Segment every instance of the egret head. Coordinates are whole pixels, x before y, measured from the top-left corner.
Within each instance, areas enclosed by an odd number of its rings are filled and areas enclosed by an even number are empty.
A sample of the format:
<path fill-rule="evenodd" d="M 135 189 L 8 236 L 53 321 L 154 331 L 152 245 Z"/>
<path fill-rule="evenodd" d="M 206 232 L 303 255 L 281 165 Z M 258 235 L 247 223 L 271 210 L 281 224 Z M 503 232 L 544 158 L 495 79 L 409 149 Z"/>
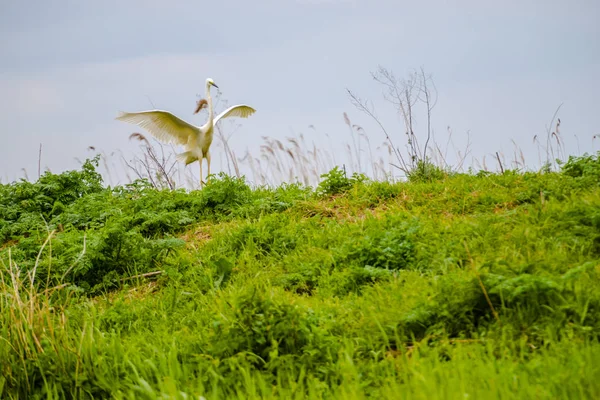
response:
<path fill-rule="evenodd" d="M 219 87 L 214 83 L 213 79 L 209 78 L 206 81 L 207 86 L 213 86 L 217 88 Z"/>

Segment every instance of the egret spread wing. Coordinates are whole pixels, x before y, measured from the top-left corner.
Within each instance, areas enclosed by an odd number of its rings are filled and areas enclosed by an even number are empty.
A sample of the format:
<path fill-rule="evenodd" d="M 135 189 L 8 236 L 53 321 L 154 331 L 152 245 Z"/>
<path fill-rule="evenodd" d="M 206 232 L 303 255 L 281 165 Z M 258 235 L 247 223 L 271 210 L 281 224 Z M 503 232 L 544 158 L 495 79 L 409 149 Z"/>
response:
<path fill-rule="evenodd" d="M 235 105 L 230 107 L 222 112 L 214 118 L 214 124 L 216 124 L 220 119 L 224 118 L 233 117 L 237 117 L 246 118 L 253 114 L 256 110 L 250 106 L 242 104 L 243 105 Z"/>
<path fill-rule="evenodd" d="M 159 110 L 152 110 L 133 113 L 121 112 L 116 119 L 137 125 L 145 129 L 162 142 L 169 143 L 175 143 L 185 145 L 188 141 L 189 135 L 197 135 L 199 131 L 198 127 L 192 125 L 167 111 Z"/>

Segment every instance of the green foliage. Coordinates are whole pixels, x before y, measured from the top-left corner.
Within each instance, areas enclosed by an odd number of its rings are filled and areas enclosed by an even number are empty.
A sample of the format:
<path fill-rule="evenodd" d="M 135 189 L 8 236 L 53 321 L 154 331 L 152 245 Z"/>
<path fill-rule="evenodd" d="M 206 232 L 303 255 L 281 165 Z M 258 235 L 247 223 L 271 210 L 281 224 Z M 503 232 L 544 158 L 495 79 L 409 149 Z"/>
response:
<path fill-rule="evenodd" d="M 327 360 L 327 353 L 333 350 L 331 341 L 327 339 L 319 324 L 319 317 L 304 307 L 290 304 L 259 287 L 251 287 L 229 302 L 231 308 L 213 322 L 214 329 L 209 340 L 209 353 L 216 358 L 232 357 L 238 354 L 247 352 L 257 356 L 249 361 L 258 367 L 272 370 L 280 368 L 284 365 L 290 366 L 294 363 L 303 364 L 310 364 L 312 368 Z"/>
<path fill-rule="evenodd" d="M 441 168 L 434 164 L 428 161 L 419 160 L 414 168 L 407 174 L 410 182 L 430 182 L 440 180 L 442 180 L 448 176 L 448 173 Z"/>
<path fill-rule="evenodd" d="M 414 259 L 415 246 L 412 240 L 418 228 L 412 224 L 401 221 L 391 220 L 384 224 L 375 223 L 372 228 L 368 227 L 365 229 L 369 234 L 361 237 L 354 241 L 346 242 L 340 252 L 340 262 L 366 267 L 389 269 L 397 269 L 408 268 Z"/>
<path fill-rule="evenodd" d="M 367 177 L 363 174 L 355 173 L 354 172 L 350 178 L 347 177 L 345 169 L 343 170 L 336 166 L 327 173 L 321 175 L 322 180 L 317 187 L 316 193 L 321 196 L 332 196 L 346 192 L 358 183 L 366 181 Z"/>
<path fill-rule="evenodd" d="M 93 159 L 85 161 L 81 171 L 68 171 L 58 175 L 47 171 L 35 184 L 24 180 L 9 185 L 0 185 L 0 243 L 16 238 L 32 230 L 44 231 L 46 221 L 60 214 L 70 205 L 87 195 L 102 191 L 102 177 L 94 170 L 98 165 L 98 156 Z"/>
<path fill-rule="evenodd" d="M 329 172 L 316 190 L 295 184 L 272 188 L 252 188 L 242 179 L 218 175 L 201 191 L 155 190 L 143 179 L 115 189 L 103 187 L 91 160 L 80 170 L 45 176 L 36 183 L 20 182 L 2 186 L 0 273 L 0 397 L 5 398 L 393 398 L 591 398 L 600 397 L 600 287 L 600 192 L 597 157 L 571 158 L 560 172 L 448 174 L 439 171 L 411 177 L 407 183 L 371 182 L 358 175 L 348 178 L 338 167 Z"/>
<path fill-rule="evenodd" d="M 97 159 L 85 162 L 81 171 L 68 171 L 59 175 L 47 173 L 36 183 L 22 182 L 2 186 L 2 207 L 0 211 L 0 244 L 13 240 L 18 243 L 12 250 L 12 258 L 28 271 L 38 262 L 43 268 L 38 272 L 48 284 L 58 284 L 67 281 L 92 294 L 102 290 L 118 287 L 120 281 L 131 275 L 142 274 L 169 266 L 168 256 L 184 242 L 171 236 L 182 232 L 189 225 L 202 221 L 226 220 L 238 215 L 255 216 L 287 209 L 300 199 L 307 196 L 306 190 L 296 185 L 253 192 L 244 180 L 220 174 L 202 192 L 155 190 L 146 180 L 138 180 L 130 184 L 112 189 L 102 187 L 100 176 L 95 171 Z M 49 252 L 36 262 L 40 245 L 56 231 L 55 253 Z"/>
<path fill-rule="evenodd" d="M 582 183 L 581 185 L 587 186 L 600 184 L 600 151 L 595 155 L 589 155 L 586 153 L 582 156 L 570 156 L 566 162 L 561 165 L 561 172 L 565 175 L 575 178 Z"/>
<path fill-rule="evenodd" d="M 216 179 L 202 192 L 203 208 L 217 214 L 228 214 L 233 209 L 243 204 L 248 203 L 252 193 L 250 187 L 245 183 L 243 178 L 238 178 L 230 177 L 221 172 L 218 180 Z"/>

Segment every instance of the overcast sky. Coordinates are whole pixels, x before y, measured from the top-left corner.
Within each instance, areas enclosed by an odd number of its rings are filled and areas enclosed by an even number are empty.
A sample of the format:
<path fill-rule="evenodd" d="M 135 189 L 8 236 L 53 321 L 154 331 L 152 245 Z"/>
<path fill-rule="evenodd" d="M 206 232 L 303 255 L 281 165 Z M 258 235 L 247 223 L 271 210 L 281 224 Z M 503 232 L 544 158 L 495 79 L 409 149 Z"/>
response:
<path fill-rule="evenodd" d="M 378 115 L 401 144 L 401 122 L 393 109 L 382 98 L 381 89 L 369 75 L 381 64 L 400 77 L 421 66 L 432 75 L 440 96 L 433 114 L 433 129 L 443 145 L 450 125 L 456 145 L 464 148 L 469 131 L 472 153 L 479 158 L 499 151 L 511 155 L 514 139 L 532 165 L 539 160 L 532 137 L 543 134 L 556 108 L 563 102 L 559 115 L 569 153 L 600 150 L 600 141 L 591 138 L 600 132 L 600 1 L 594 0 L 414 1 L 308 0 L 202 1 L 198 0 L 0 1 L 0 102 L 1 108 L 0 181 L 5 182 L 23 177 L 23 167 L 31 177 L 37 177 L 38 149 L 42 143 L 42 167 L 56 172 L 79 167 L 79 160 L 94 154 L 87 149 L 90 145 L 109 153 L 123 148 L 127 157 L 138 151 L 127 135 L 140 129 L 114 119 L 119 111 L 142 111 L 157 106 L 200 126 L 207 114 L 191 115 L 199 95 L 203 95 L 205 78 L 212 77 L 229 103 L 247 103 L 258 110 L 234 132 L 229 145 L 241 156 L 249 148 L 257 155 L 262 135 L 282 139 L 304 132 L 309 142 L 328 134 L 339 157 L 350 139 L 342 114 L 346 111 L 353 122 L 364 127 L 374 147 L 386 140 L 376 124 L 350 104 L 346 88 L 373 102 Z M 223 162 L 219 153 L 213 156 L 213 172 L 218 172 Z"/>

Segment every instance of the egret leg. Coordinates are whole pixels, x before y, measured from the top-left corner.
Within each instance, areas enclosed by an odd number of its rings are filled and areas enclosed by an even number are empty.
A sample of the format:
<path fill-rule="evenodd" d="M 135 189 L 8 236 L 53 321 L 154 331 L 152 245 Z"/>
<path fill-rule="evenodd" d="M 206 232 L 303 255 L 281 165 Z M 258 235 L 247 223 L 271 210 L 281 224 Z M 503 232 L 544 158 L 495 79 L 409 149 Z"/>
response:
<path fill-rule="evenodd" d="M 200 174 L 199 178 L 200 184 L 200 188 L 204 187 L 203 186 L 202 175 L 202 162 L 203 158 L 201 155 L 198 159 L 199 163 L 199 170 Z"/>
<path fill-rule="evenodd" d="M 211 155 L 209 151 L 206 155 L 207 165 L 207 184 L 210 176 L 210 171 Z"/>

